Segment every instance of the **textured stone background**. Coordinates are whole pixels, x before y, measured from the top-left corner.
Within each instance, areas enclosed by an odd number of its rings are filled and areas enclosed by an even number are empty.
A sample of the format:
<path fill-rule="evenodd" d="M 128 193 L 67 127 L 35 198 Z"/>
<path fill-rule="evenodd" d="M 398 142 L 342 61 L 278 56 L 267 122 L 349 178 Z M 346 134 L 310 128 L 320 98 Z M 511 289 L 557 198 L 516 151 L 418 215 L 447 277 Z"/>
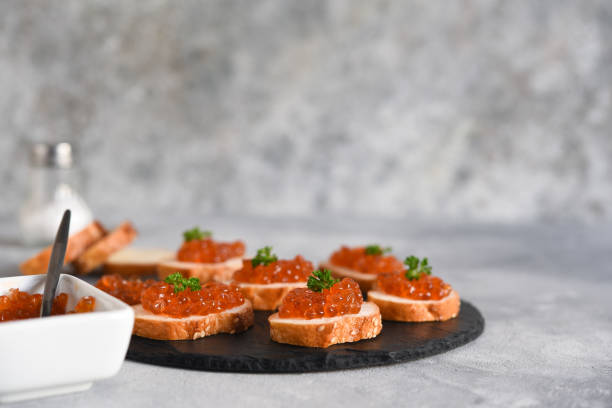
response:
<path fill-rule="evenodd" d="M 95 211 L 137 211 L 309 215 L 319 212 L 393 216 L 416 214 L 433 217 L 496 221 L 515 221 L 612 218 L 612 1 L 283 1 L 9 1 L 0 2 L 0 178 L 3 188 L 0 215 L 14 214 L 28 177 L 23 162 L 27 140 L 71 140 L 80 150 L 87 195 Z"/>

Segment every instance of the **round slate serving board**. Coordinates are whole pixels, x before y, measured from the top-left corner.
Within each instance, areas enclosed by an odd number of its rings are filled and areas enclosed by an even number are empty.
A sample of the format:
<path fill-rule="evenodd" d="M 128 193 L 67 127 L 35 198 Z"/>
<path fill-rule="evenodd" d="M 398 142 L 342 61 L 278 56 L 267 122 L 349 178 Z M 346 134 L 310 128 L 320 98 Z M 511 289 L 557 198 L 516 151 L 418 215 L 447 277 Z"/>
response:
<path fill-rule="evenodd" d="M 484 328 L 484 319 L 478 310 L 468 302 L 462 301 L 459 317 L 445 322 L 419 323 L 404 323 L 384 321 L 381 334 L 373 339 L 335 345 L 326 349 L 301 347 L 276 343 L 270 340 L 267 318 L 271 312 L 255 312 L 255 325 L 245 332 L 237 335 L 221 334 L 195 340 L 171 341 L 154 340 L 133 336 L 127 354 L 128 359 L 145 363 L 199 370 L 264 373 L 282 373 L 336 370 L 390 364 L 414 360 L 445 352 L 470 342 L 479 336 Z"/>

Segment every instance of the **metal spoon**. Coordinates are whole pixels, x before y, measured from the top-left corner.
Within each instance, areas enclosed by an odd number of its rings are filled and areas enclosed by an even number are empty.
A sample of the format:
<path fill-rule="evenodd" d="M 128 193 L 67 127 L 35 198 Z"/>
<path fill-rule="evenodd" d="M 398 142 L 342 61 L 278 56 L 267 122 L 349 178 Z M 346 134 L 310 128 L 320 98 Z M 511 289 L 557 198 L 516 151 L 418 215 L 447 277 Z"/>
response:
<path fill-rule="evenodd" d="M 70 220 L 71 214 L 70 210 L 66 210 L 63 216 L 55 238 L 49 263 L 44 290 L 41 308 L 41 317 L 45 317 L 51 315 L 52 306 L 64 261 L 68 241 Z"/>

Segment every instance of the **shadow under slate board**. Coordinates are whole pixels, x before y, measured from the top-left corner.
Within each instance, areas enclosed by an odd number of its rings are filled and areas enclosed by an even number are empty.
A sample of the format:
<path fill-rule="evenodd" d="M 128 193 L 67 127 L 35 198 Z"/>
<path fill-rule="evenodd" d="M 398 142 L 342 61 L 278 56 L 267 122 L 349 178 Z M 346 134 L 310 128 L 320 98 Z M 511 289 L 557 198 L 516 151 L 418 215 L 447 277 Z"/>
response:
<path fill-rule="evenodd" d="M 195 340 L 169 341 L 154 340 L 133 336 L 127 354 L 127 359 L 152 364 L 198 370 L 234 372 L 273 373 L 291 373 L 336 370 L 383 365 L 410 361 L 442 353 L 465 344 L 477 338 L 484 330 L 484 319 L 478 310 L 469 303 L 464 301 L 458 317 L 445 322 L 407 323 L 383 321 L 383 329 L 380 335 L 373 339 L 335 345 L 326 349 L 301 347 L 276 343 L 270 340 L 267 317 L 272 313 L 255 311 L 255 325 L 245 332 L 236 335 L 220 334 Z"/>

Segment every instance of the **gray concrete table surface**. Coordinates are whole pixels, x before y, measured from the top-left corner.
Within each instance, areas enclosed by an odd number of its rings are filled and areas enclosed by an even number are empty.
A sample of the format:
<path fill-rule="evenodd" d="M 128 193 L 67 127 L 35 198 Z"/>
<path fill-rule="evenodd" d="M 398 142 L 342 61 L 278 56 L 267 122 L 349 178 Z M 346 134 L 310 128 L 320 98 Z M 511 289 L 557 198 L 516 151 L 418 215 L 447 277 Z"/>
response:
<path fill-rule="evenodd" d="M 87 392 L 14 404 L 21 407 L 198 406 L 216 407 L 249 406 L 283 407 L 288 406 L 409 406 L 449 407 L 477 405 L 492 407 L 597 407 L 612 406 L 612 225 L 483 225 L 401 220 L 346 219 L 338 217 L 272 219 L 253 217 L 168 217 L 134 213 L 132 218 L 142 234 L 133 245 L 177 248 L 182 230 L 197 224 L 214 231 L 219 239 L 241 238 L 247 242 L 249 254 L 269 243 L 281 257 L 300 253 L 315 261 L 323 260 L 339 244 L 379 243 L 392 246 L 397 255 L 429 256 L 435 272 L 452 284 L 464 298 L 480 309 L 486 320 L 485 332 L 476 341 L 444 354 L 412 362 L 388 366 L 343 371 L 300 374 L 246 374 L 203 372 L 153 366 L 127 361 L 115 377 L 98 382 Z M 17 227 L 12 220 L 0 220 L 0 276 L 17 275 L 17 264 L 35 251 L 31 248 L 23 248 L 17 242 Z M 120 221 L 114 213 L 101 220 L 110 224 Z"/>

